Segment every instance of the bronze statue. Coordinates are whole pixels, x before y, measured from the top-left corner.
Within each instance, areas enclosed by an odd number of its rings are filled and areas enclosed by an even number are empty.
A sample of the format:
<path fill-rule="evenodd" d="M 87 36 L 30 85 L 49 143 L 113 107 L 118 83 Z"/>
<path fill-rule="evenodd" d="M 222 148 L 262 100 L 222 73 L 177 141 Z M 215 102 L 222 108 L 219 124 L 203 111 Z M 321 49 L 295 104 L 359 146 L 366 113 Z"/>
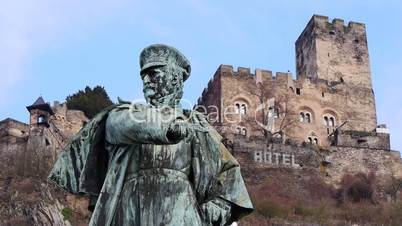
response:
<path fill-rule="evenodd" d="M 179 102 L 183 94 L 183 84 L 190 74 L 190 63 L 179 51 L 172 47 L 164 45 L 151 45 L 143 50 L 140 56 L 141 76 L 144 86 L 143 91 L 148 105 L 121 103 L 104 110 L 92 119 L 67 145 L 54 166 L 49 179 L 69 192 L 77 194 L 91 194 L 93 214 L 89 225 L 105 226 L 114 225 L 146 226 L 161 225 L 181 226 L 228 225 L 251 212 L 253 208 L 240 173 L 239 165 L 221 142 L 222 138 L 208 123 L 199 112 L 180 109 Z"/>

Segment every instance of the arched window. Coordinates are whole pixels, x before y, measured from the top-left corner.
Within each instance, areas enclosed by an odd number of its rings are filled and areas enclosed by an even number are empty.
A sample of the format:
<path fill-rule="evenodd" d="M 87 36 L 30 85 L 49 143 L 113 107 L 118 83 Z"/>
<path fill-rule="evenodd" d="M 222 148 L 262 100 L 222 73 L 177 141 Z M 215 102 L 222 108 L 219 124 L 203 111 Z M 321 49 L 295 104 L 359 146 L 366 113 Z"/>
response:
<path fill-rule="evenodd" d="M 314 138 L 314 144 L 318 145 L 318 138 Z"/>
<path fill-rule="evenodd" d="M 37 120 L 37 123 L 40 124 L 45 123 L 45 116 L 44 115 L 40 115 Z"/>
<path fill-rule="evenodd" d="M 300 122 L 309 123 L 313 122 L 312 121 L 312 114 L 310 112 L 304 111 L 305 112 L 300 112 L 299 117 Z"/>
<path fill-rule="evenodd" d="M 325 115 L 324 118 L 324 125 L 327 127 L 335 127 L 336 125 L 336 120 L 334 116 L 332 115 Z"/>
<path fill-rule="evenodd" d="M 329 126 L 329 121 L 327 116 L 324 116 L 324 124 L 325 126 Z"/>
<path fill-rule="evenodd" d="M 305 122 L 307 123 L 311 123 L 311 117 L 310 113 L 306 113 L 305 116 Z"/>
<path fill-rule="evenodd" d="M 235 103 L 235 113 L 238 114 L 246 114 L 247 112 L 247 104 L 243 102 L 239 102 Z"/>
<path fill-rule="evenodd" d="M 240 105 L 241 104 L 237 103 L 235 105 L 235 111 L 238 115 L 240 112 Z"/>
<path fill-rule="evenodd" d="M 247 108 L 245 104 L 241 104 L 240 113 L 241 114 L 246 114 L 247 112 Z"/>
<path fill-rule="evenodd" d="M 247 129 L 244 127 L 239 126 L 237 127 L 236 128 L 235 133 L 240 135 L 247 136 Z"/>
<path fill-rule="evenodd" d="M 301 111 L 300 116 L 299 118 L 300 122 L 304 122 L 305 120 L 305 116 L 303 112 L 302 113 Z"/>
<path fill-rule="evenodd" d="M 294 88 L 293 87 L 289 87 L 290 92 L 293 93 L 294 93 Z"/>
<path fill-rule="evenodd" d="M 330 121 L 329 126 L 334 127 L 335 125 L 335 121 L 334 117 L 330 117 Z"/>
<path fill-rule="evenodd" d="M 312 143 L 312 138 L 310 137 L 308 137 L 308 141 L 311 145 Z"/>

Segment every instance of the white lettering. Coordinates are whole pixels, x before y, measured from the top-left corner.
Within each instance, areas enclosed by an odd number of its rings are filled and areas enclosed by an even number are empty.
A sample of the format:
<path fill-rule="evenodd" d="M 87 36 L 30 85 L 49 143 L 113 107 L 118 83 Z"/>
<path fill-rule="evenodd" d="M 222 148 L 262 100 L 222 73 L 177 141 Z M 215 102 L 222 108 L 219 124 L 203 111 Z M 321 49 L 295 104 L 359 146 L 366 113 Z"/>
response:
<path fill-rule="evenodd" d="M 296 164 L 296 158 L 294 154 L 280 153 L 265 151 L 254 151 L 254 161 L 260 163 L 264 163 L 268 165 L 276 165 L 280 166 L 293 167 L 297 168 L 299 164 Z"/>

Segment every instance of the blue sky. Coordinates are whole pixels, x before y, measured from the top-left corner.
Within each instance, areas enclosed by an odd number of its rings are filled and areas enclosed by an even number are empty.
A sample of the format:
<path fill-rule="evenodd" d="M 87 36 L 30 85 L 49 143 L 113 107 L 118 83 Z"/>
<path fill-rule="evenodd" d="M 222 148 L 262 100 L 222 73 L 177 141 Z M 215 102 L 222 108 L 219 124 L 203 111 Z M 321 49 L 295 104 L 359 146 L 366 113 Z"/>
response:
<path fill-rule="evenodd" d="M 321 1 L 317 0 L 245 1 L 230 1 L 172 0 L 168 1 L 90 0 L 85 1 L 73 0 L 66 1 L 48 0 L 19 0 L 9 1 L 1 0 L 0 10 L 0 120 L 8 117 L 27 122 L 28 116 L 25 106 L 32 104 L 40 94 L 48 101 L 58 100 L 63 101 L 67 96 L 86 86 L 103 85 L 115 102 L 117 96 L 127 100 L 142 98 L 141 81 L 139 75 L 138 55 L 145 46 L 155 43 L 164 43 L 177 47 L 188 57 L 192 64 L 192 76 L 186 81 L 184 98 L 195 102 L 219 65 L 224 64 L 247 67 L 268 69 L 275 72 L 289 70 L 295 74 L 295 57 L 294 42 L 313 14 L 318 14 L 350 21 L 366 23 L 373 81 L 376 100 L 378 122 L 387 124 L 390 129 L 392 148 L 402 151 L 402 25 L 402 2 L 395 0 L 386 1 L 358 0 Z"/>

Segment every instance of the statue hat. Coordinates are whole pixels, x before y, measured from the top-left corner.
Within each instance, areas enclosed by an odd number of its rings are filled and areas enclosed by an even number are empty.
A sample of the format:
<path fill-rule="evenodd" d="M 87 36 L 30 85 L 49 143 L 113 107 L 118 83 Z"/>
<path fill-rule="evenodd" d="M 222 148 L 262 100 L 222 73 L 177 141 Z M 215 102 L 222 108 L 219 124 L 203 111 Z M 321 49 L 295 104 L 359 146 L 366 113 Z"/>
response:
<path fill-rule="evenodd" d="M 187 59 L 183 54 L 179 52 L 176 48 L 162 44 L 155 44 L 147 47 L 143 49 L 140 55 L 140 64 L 141 72 L 146 69 L 151 67 L 158 66 L 164 66 L 170 64 L 176 64 L 184 69 L 187 73 L 183 73 L 183 82 L 189 77 L 191 70 L 190 62 Z"/>

